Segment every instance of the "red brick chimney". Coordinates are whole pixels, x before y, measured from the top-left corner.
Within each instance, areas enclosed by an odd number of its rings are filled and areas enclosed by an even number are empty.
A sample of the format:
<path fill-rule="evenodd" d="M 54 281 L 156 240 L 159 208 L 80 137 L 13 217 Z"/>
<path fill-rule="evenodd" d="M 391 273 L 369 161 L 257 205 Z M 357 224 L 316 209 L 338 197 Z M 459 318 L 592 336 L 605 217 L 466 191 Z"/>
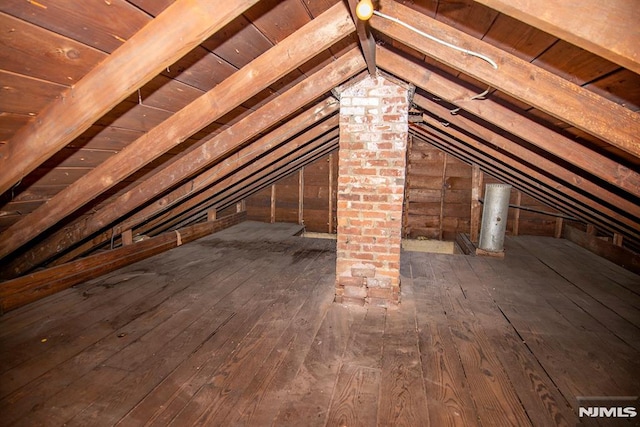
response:
<path fill-rule="evenodd" d="M 336 302 L 368 303 L 386 307 L 398 304 L 400 297 L 400 257 L 408 127 L 408 113 L 413 87 L 388 76 L 379 73 L 375 76 L 367 75 L 347 84 L 336 90 L 340 97 L 340 130 L 337 223 L 337 237 Z"/>

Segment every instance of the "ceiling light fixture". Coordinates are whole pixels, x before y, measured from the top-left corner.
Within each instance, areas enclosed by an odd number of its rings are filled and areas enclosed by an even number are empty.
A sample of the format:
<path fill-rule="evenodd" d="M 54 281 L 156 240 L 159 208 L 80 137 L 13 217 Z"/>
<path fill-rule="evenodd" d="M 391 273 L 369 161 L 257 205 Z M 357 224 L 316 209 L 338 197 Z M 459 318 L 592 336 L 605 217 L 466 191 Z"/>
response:
<path fill-rule="evenodd" d="M 378 11 L 373 8 L 372 0 L 360 0 L 356 7 L 356 14 L 359 19 L 365 21 L 369 20 L 374 15 L 398 24 L 428 39 L 450 48 L 481 59 L 489 63 L 494 69 L 498 69 L 498 66 L 496 62 L 490 58 L 480 53 L 463 48 L 447 42 L 424 32 L 394 17 L 385 14 Z"/>
<path fill-rule="evenodd" d="M 370 19 L 374 13 L 374 8 L 371 0 L 360 0 L 356 7 L 356 13 L 357 17 L 361 20 L 366 21 Z"/>

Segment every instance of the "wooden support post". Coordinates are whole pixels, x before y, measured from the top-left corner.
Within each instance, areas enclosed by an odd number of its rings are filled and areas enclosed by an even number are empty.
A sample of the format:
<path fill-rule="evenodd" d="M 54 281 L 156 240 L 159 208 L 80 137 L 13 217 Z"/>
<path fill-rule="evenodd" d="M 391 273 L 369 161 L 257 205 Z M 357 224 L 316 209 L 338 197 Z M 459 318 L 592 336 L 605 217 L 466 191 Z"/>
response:
<path fill-rule="evenodd" d="M 443 231 L 444 211 L 444 207 L 446 191 L 446 181 L 447 163 L 448 157 L 447 152 L 443 153 L 443 158 L 441 182 L 440 212 L 439 215 L 439 240 L 443 241 Z"/>
<path fill-rule="evenodd" d="M 246 203 L 244 199 L 236 203 L 236 211 L 237 213 L 244 212 L 246 209 Z"/>
<path fill-rule="evenodd" d="M 622 235 L 618 233 L 614 233 L 613 236 L 613 243 L 616 247 L 617 246 L 621 247 L 623 243 L 623 235 Z"/>
<path fill-rule="evenodd" d="M 480 201 L 483 179 L 482 171 L 478 165 L 474 164 L 472 167 L 472 179 L 471 202 L 470 236 L 471 241 L 477 244 L 479 240 L 479 232 L 481 217 L 481 206 Z"/>
<path fill-rule="evenodd" d="M 131 228 L 127 230 L 123 231 L 121 235 L 122 243 L 123 246 L 127 246 L 133 244 L 133 234 Z"/>
<path fill-rule="evenodd" d="M 555 238 L 561 238 L 563 233 L 563 218 L 559 216 L 557 218 L 556 216 L 555 233 Z"/>
<path fill-rule="evenodd" d="M 522 194 L 519 190 L 516 190 L 516 205 L 519 208 L 515 208 L 514 217 L 514 222 L 512 232 L 514 236 L 518 236 L 519 234 L 519 229 L 520 211 L 519 206 L 521 206 Z"/>
<path fill-rule="evenodd" d="M 328 233 L 333 233 L 334 226 L 333 217 L 334 204 L 333 201 L 333 187 L 334 183 L 333 176 L 333 154 L 329 154 L 328 163 L 329 163 L 328 172 L 328 216 Z"/>
<path fill-rule="evenodd" d="M 276 185 L 272 183 L 271 190 L 270 211 L 270 221 L 271 223 L 275 223 L 276 219 Z"/>
<path fill-rule="evenodd" d="M 216 220 L 217 212 L 218 211 L 214 208 L 213 208 L 207 211 L 207 221 L 212 221 Z"/>
<path fill-rule="evenodd" d="M 411 172 L 410 153 L 412 152 L 413 142 L 413 136 L 409 133 L 408 140 L 408 145 L 406 159 L 406 173 L 404 195 L 403 223 L 403 237 L 409 238 L 411 230 L 409 223 L 409 198 L 410 194 L 408 190 L 411 188 L 410 180 L 411 176 L 410 170 Z"/>
<path fill-rule="evenodd" d="M 300 225 L 304 225 L 304 217 L 303 213 L 304 209 L 304 167 L 301 167 L 299 171 L 299 180 L 298 185 L 299 183 L 298 200 L 298 222 Z"/>

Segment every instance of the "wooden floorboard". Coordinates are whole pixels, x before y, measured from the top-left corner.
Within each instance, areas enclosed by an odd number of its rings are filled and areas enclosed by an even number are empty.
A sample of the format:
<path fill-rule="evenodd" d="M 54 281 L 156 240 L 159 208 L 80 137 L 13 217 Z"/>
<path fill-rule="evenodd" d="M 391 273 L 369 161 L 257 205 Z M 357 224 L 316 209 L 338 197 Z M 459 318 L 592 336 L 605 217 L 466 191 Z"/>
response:
<path fill-rule="evenodd" d="M 526 236 L 506 238 L 506 259 L 406 252 L 401 257 L 402 303 L 395 308 L 333 304 L 335 273 L 335 241 L 294 237 L 301 229 L 297 224 L 247 222 L 98 278 L 9 313 L 0 318 L 0 426 L 68 425 L 87 426 L 199 425 L 252 426 L 512 426 L 577 426 L 578 396 L 637 396 L 640 392 L 640 278 L 564 240 Z"/>

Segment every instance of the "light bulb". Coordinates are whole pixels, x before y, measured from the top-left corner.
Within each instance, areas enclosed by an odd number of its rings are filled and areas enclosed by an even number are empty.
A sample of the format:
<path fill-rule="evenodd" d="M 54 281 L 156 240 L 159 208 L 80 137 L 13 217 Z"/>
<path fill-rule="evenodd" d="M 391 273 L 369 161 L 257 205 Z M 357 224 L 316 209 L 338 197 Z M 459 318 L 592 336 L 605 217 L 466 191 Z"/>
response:
<path fill-rule="evenodd" d="M 365 21 L 370 19 L 373 14 L 374 10 L 371 0 L 360 0 L 356 7 L 356 14 L 359 19 Z"/>

